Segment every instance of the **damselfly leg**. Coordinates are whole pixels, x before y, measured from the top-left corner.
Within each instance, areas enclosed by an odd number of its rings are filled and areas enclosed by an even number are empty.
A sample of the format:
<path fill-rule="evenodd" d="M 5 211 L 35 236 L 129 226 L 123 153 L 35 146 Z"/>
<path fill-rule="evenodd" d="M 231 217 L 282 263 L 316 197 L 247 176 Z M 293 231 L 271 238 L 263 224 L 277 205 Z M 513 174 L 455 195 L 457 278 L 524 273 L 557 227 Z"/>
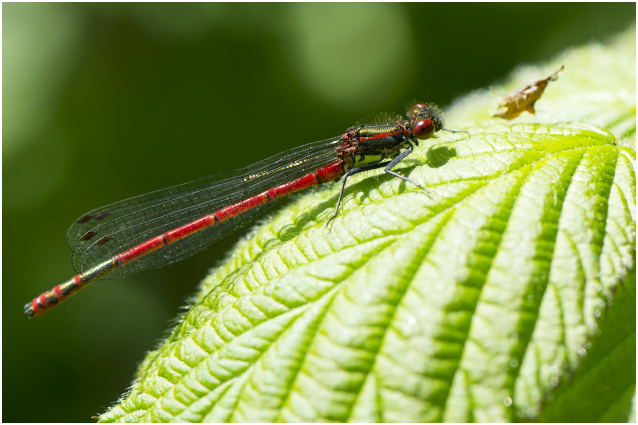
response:
<path fill-rule="evenodd" d="M 380 162 L 368 164 L 350 169 L 344 175 L 335 211 L 332 217 L 327 221 L 325 226 L 327 227 L 329 223 L 337 217 L 348 177 L 364 171 L 368 171 L 385 167 L 384 171 L 388 174 L 401 179 L 418 187 L 428 193 L 430 192 L 419 184 L 392 170 L 397 165 L 413 152 L 414 147 L 410 142 L 406 142 L 406 149 L 394 158 L 393 160 L 385 162 Z"/>

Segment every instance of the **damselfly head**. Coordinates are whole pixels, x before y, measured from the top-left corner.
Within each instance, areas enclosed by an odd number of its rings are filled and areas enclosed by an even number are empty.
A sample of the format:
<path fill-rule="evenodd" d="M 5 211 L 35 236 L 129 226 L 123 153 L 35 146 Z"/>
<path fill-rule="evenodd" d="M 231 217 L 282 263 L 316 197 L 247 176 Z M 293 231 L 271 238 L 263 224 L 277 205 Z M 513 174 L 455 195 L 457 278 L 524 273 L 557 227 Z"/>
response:
<path fill-rule="evenodd" d="M 414 136 L 421 140 L 429 139 L 436 131 L 442 130 L 443 126 L 440 109 L 435 104 L 422 104 L 416 104 L 409 109 L 407 115 L 413 126 L 413 132 Z"/>
<path fill-rule="evenodd" d="M 408 117 L 412 126 L 414 136 L 421 140 L 424 140 L 429 138 L 437 131 L 441 130 L 453 133 L 465 133 L 469 134 L 469 132 L 464 130 L 451 130 L 444 127 L 441 109 L 437 105 L 424 103 L 425 104 L 417 104 L 410 108 L 407 114 Z"/>

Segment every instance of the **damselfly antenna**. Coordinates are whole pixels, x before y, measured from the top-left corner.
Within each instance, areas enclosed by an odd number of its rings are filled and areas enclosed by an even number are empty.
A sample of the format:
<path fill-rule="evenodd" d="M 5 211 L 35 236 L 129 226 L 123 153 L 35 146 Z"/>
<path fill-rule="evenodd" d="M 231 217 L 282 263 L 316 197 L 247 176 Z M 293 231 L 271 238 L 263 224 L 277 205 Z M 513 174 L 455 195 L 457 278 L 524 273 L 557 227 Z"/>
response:
<path fill-rule="evenodd" d="M 450 130 L 442 127 L 441 130 L 448 132 L 455 133 L 459 133 L 463 132 L 469 134 L 469 132 L 464 130 Z"/>

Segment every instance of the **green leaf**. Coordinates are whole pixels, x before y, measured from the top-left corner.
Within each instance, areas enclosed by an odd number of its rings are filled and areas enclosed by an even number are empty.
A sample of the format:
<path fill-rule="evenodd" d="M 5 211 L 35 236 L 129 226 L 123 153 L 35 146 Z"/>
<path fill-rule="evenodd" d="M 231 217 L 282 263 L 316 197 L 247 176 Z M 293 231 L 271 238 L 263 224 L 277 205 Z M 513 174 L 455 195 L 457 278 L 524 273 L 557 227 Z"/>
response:
<path fill-rule="evenodd" d="M 145 358 L 130 393 L 101 417 L 101 421 L 267 421 L 351 421 L 380 422 L 557 420 L 624 420 L 635 416 L 635 193 L 635 151 L 624 146 L 635 141 L 635 36 L 633 29 L 605 48 L 595 45 L 567 52 L 543 68 L 523 68 L 502 88 L 503 92 L 547 75 L 564 63 L 565 71 L 537 104 L 537 114 L 509 123 L 490 119 L 485 112 L 494 96 L 486 92 L 472 93 L 450 110 L 450 128 L 466 127 L 471 134 L 444 134 L 414 152 L 400 172 L 429 187 L 430 195 L 396 178 L 374 172 L 349 181 L 340 215 L 328 229 L 324 225 L 335 209 L 338 186 L 305 195 L 257 229 L 250 239 L 240 242 L 230 257 L 203 282 L 200 294 L 167 341 Z"/>

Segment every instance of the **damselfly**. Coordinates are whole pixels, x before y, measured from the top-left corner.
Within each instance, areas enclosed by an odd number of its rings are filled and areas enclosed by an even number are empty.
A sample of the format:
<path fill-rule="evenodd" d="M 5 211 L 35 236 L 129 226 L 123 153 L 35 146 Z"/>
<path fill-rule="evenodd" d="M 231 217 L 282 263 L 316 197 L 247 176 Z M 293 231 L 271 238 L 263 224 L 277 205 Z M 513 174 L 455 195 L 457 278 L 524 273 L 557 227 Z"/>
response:
<path fill-rule="evenodd" d="M 416 104 L 407 113 L 408 119 L 350 127 L 343 135 L 298 147 L 254 164 L 246 168 L 221 174 L 121 201 L 88 212 L 73 223 L 67 233 L 67 243 L 72 251 L 72 263 L 78 275 L 46 292 L 25 305 L 25 313 L 30 317 L 41 315 L 95 280 L 118 278 L 168 265 L 201 251 L 245 227 L 274 208 L 285 195 L 313 186 L 344 177 L 332 220 L 337 216 L 348 177 L 364 171 L 382 168 L 388 173 L 425 190 L 422 186 L 393 171 L 394 167 L 411 153 L 420 140 L 429 139 L 436 131 L 445 130 L 438 109 L 434 105 Z"/>

